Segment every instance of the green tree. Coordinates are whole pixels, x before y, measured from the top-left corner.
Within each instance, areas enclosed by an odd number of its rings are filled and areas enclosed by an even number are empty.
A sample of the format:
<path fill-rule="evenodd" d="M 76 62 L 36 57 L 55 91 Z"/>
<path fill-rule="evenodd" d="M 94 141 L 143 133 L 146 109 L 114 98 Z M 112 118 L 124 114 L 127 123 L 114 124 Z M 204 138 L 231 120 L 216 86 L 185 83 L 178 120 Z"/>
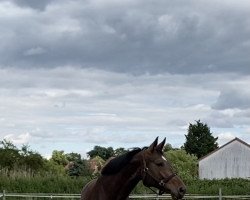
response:
<path fill-rule="evenodd" d="M 173 148 L 171 144 L 169 143 L 167 143 L 164 147 L 164 152 L 168 151 L 173 150 Z"/>
<path fill-rule="evenodd" d="M 104 148 L 106 147 L 96 146 L 95 145 L 94 149 L 88 152 L 87 153 L 87 154 L 91 159 L 97 156 L 101 157 L 102 159 L 106 160 L 115 155 L 115 153 L 112 147 Z"/>
<path fill-rule="evenodd" d="M 28 144 L 24 144 L 26 145 L 22 145 L 20 153 L 21 155 L 25 156 L 29 155 L 31 151 L 30 151 L 29 147 L 30 148 Z"/>
<path fill-rule="evenodd" d="M 0 145 L 3 147 L 0 149 L 8 149 L 17 150 L 17 148 L 12 142 L 5 139 L 4 140 L 0 142 Z"/>
<path fill-rule="evenodd" d="M 50 175 L 61 176 L 65 176 L 66 174 L 65 167 L 61 165 L 60 165 L 51 159 L 49 160 L 45 160 L 44 167 L 44 171 L 45 175 Z"/>
<path fill-rule="evenodd" d="M 81 158 L 81 154 L 71 152 L 73 153 L 66 154 L 66 157 L 69 162 L 67 166 L 68 169 L 67 170 L 68 175 L 72 177 L 73 176 L 77 176 L 75 177 L 82 176 L 89 176 L 91 173 L 87 161 Z"/>
<path fill-rule="evenodd" d="M 195 124 L 189 124 L 188 133 L 189 134 L 185 135 L 186 139 L 186 141 L 184 144 L 184 149 L 185 149 L 187 153 L 196 155 L 199 159 L 200 158 L 206 155 L 212 151 L 218 148 L 218 143 L 216 142 L 218 138 L 219 137 L 213 137 L 211 131 L 210 133 L 210 129 L 207 124 L 203 123 L 199 120 L 195 122 L 197 123 Z"/>
<path fill-rule="evenodd" d="M 115 148 L 114 155 L 117 156 L 122 155 L 123 154 L 129 151 L 124 149 L 126 148 L 121 147 L 116 149 Z"/>
<path fill-rule="evenodd" d="M 185 150 L 181 149 L 176 150 L 172 149 L 165 152 L 164 153 L 164 154 L 169 161 L 171 162 L 173 167 L 180 177 L 186 180 L 189 180 L 197 177 L 198 175 L 198 160 L 196 156 L 188 154 Z"/>
<path fill-rule="evenodd" d="M 68 161 L 64 152 L 65 151 L 61 151 L 55 150 L 52 152 L 52 155 L 51 160 L 58 164 L 58 165 L 62 165 L 63 166 L 67 165 Z"/>
<path fill-rule="evenodd" d="M 15 166 L 17 166 L 20 161 L 21 155 L 20 157 L 19 151 L 13 143 L 4 139 L 4 140 L 0 142 L 1 147 L 0 148 L 0 166 L 3 168 L 7 168 L 9 170 L 13 170 Z"/>
<path fill-rule="evenodd" d="M 44 160 L 42 156 L 38 153 L 31 150 L 28 144 L 21 146 L 20 155 L 21 157 L 20 162 L 19 164 L 29 170 L 32 170 L 33 172 L 37 172 L 41 170 L 43 170 L 45 161 Z"/>
<path fill-rule="evenodd" d="M 27 167 L 29 169 L 35 172 L 37 172 L 41 170 L 43 170 L 44 166 L 44 160 L 42 156 L 38 153 L 34 152 L 30 152 L 30 154 L 26 156 L 21 159 L 23 161 L 23 165 Z"/>
<path fill-rule="evenodd" d="M 72 152 L 71 153 L 65 154 L 66 158 L 69 162 L 81 162 L 82 161 L 81 154 Z"/>

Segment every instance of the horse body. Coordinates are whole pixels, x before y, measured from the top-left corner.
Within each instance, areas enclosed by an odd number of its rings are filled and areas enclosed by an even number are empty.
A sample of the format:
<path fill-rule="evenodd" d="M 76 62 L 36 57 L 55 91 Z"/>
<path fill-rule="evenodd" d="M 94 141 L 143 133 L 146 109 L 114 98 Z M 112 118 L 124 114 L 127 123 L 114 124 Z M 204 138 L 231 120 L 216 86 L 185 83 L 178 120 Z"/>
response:
<path fill-rule="evenodd" d="M 129 195 L 136 185 L 142 180 L 144 185 L 150 187 L 154 187 L 158 188 L 161 192 L 170 192 L 174 199 L 181 199 L 184 195 L 186 190 L 185 186 L 181 180 L 177 175 L 173 173 L 172 169 L 167 160 L 166 161 L 163 157 L 162 149 L 165 143 L 165 138 L 163 142 L 158 145 L 158 138 L 146 149 L 136 149 L 129 152 L 123 155 L 118 157 L 111 160 L 106 164 L 102 170 L 101 175 L 98 179 L 93 180 L 86 185 L 83 189 L 81 195 L 81 200 L 127 200 Z"/>
<path fill-rule="evenodd" d="M 95 179 L 90 182 L 84 187 L 82 191 L 81 200 L 127 200 L 129 195 L 133 189 L 138 183 L 140 179 L 139 175 L 135 172 L 134 166 L 127 165 L 124 169 L 122 169 L 123 172 L 118 175 L 110 175 L 108 176 L 102 175 L 97 179 Z"/>

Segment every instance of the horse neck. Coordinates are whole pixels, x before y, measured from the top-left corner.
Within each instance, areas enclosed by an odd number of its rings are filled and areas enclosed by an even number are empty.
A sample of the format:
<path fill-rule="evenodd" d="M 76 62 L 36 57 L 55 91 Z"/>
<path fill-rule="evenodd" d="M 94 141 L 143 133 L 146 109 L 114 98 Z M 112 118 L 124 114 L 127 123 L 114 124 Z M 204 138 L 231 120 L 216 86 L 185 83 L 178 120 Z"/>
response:
<path fill-rule="evenodd" d="M 112 189 L 113 193 L 117 200 L 126 200 L 129 195 L 141 179 L 141 161 L 135 159 L 131 162 L 126 166 L 118 173 L 114 175 L 107 177 L 109 179 L 108 182 L 109 183 L 107 186 L 110 190 L 112 186 L 113 187 Z"/>
<path fill-rule="evenodd" d="M 136 186 L 141 179 L 141 170 L 140 165 L 132 166 L 133 165 L 128 165 L 128 166 L 124 168 L 123 173 L 120 177 L 122 178 L 123 182 L 122 184 L 121 182 L 121 190 L 120 188 L 121 194 L 123 193 L 125 197 L 129 196 L 129 195 Z"/>

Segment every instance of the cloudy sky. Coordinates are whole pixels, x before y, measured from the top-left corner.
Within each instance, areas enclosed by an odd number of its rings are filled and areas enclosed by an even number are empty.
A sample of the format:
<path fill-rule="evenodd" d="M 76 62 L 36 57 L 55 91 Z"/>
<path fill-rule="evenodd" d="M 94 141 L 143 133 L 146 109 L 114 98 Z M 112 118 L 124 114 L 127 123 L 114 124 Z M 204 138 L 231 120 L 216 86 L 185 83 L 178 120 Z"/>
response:
<path fill-rule="evenodd" d="M 6 139 L 13 141 L 16 145 L 29 144 L 31 148 L 48 157 L 54 149 L 68 152 L 77 152 L 84 155 L 96 145 L 128 148 L 148 145 L 158 136 L 162 139 L 166 137 L 168 143 L 179 148 L 185 141 L 188 125 L 199 119 L 210 127 L 214 136 L 218 136 L 220 146 L 236 136 L 250 144 L 250 0 L 201 0 L 197 1 L 189 0 L 82 0 L 0 0 L 0 140 Z"/>

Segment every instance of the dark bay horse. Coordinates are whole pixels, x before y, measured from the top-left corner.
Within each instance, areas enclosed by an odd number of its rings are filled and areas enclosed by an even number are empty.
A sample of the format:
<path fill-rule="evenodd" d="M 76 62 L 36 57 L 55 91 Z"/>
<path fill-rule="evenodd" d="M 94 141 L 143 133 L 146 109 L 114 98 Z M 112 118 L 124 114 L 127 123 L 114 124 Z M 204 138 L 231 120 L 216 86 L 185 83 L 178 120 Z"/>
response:
<path fill-rule="evenodd" d="M 161 194 L 165 192 L 171 194 L 173 199 L 182 199 L 186 191 L 186 188 L 182 180 L 174 173 L 170 163 L 163 157 L 163 148 L 165 143 L 165 139 L 160 143 L 158 145 L 158 136 L 153 143 L 147 148 L 142 148 L 144 149 L 137 148 L 128 152 L 109 161 L 104 167 L 101 172 L 101 176 L 98 178 L 88 183 L 83 189 L 81 193 L 81 200 L 127 200 L 129 195 L 133 189 L 138 183 L 141 180 L 145 186 L 149 187 L 153 187 L 158 188 Z"/>

